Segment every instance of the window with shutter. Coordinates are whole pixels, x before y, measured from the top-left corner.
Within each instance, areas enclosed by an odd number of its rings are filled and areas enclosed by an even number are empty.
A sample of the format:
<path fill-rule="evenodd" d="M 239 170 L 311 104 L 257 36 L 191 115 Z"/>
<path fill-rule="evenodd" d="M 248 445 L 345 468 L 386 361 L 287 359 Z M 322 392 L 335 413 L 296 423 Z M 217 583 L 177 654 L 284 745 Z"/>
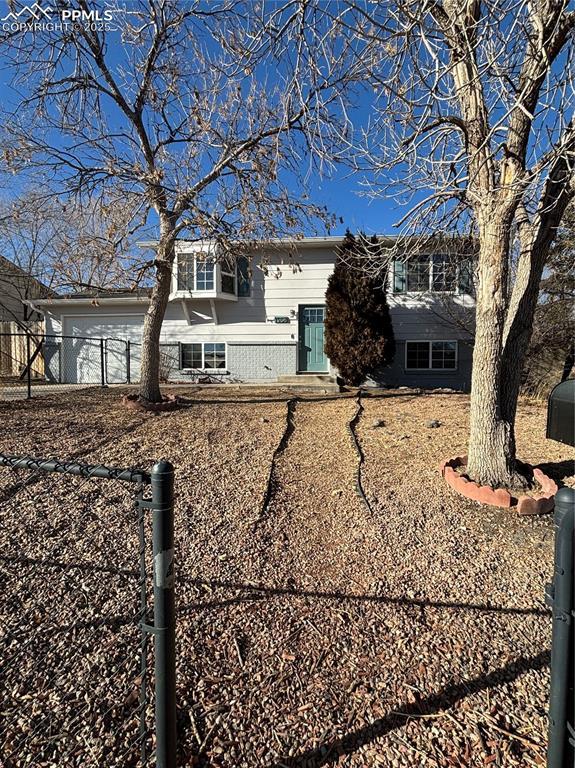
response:
<path fill-rule="evenodd" d="M 249 297 L 251 294 L 251 280 L 249 259 L 245 256 L 239 256 L 237 260 L 237 293 L 238 297 Z"/>
<path fill-rule="evenodd" d="M 394 293 L 406 293 L 406 265 L 404 261 L 394 260 L 393 267 L 393 289 Z"/>

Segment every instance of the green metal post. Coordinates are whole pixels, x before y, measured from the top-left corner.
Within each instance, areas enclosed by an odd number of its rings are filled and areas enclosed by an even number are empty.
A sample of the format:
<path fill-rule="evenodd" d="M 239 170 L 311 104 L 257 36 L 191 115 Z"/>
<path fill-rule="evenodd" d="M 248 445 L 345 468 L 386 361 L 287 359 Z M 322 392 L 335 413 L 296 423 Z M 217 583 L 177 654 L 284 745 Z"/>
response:
<path fill-rule="evenodd" d="M 154 465 L 151 474 L 152 498 L 152 522 L 154 586 L 155 688 L 156 738 L 156 768 L 176 768 L 176 696 L 175 651 L 175 592 L 174 567 L 174 469 L 172 464 L 164 459 Z"/>
<path fill-rule="evenodd" d="M 104 340 L 102 337 L 100 340 L 101 375 L 101 386 L 104 387 L 105 385 L 105 355 Z"/>
<path fill-rule="evenodd" d="M 573 664 L 574 644 L 573 581 L 574 577 L 573 560 L 575 510 L 575 489 L 564 487 L 559 490 L 555 497 L 555 510 L 554 519 L 556 532 L 554 578 L 550 596 L 553 612 L 551 666 L 551 684 L 549 710 L 549 729 L 547 763 L 548 768 L 565 768 L 574 766 L 575 753 L 569 739 L 569 721 L 573 716 Z"/>
<path fill-rule="evenodd" d="M 27 379 L 27 399 L 31 399 L 32 395 L 31 370 L 31 350 L 30 335 L 27 331 L 26 336 L 26 341 L 27 359 L 26 363 Z"/>

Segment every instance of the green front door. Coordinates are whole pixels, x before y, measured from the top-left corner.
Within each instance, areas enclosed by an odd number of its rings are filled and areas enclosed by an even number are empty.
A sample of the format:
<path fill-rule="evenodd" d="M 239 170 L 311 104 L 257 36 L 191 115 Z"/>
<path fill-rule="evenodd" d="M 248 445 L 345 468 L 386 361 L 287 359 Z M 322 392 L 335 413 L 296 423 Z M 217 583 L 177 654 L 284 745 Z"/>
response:
<path fill-rule="evenodd" d="M 324 349 L 324 306 L 300 306 L 299 311 L 299 372 L 327 372 L 328 364 Z"/>

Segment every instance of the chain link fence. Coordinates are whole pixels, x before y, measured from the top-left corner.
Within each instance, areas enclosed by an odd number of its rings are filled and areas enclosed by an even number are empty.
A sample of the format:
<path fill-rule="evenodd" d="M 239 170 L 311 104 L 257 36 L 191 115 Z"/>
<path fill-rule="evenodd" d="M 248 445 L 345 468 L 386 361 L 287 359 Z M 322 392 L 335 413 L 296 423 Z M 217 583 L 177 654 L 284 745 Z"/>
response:
<path fill-rule="evenodd" d="M 128 383 L 128 369 L 127 358 L 128 344 L 125 340 L 30 333 L 0 333 L 0 400 L 26 399 L 41 393 L 73 390 L 78 387 L 105 386 L 110 383 Z"/>
<path fill-rule="evenodd" d="M 141 343 L 125 339 L 58 335 L 24 331 L 7 333 L 0 332 L 0 400 L 12 400 L 27 399 L 43 394 L 73 391 L 80 388 L 103 387 L 110 385 L 134 384 L 139 382 L 142 353 Z M 181 346 L 179 342 L 161 342 L 160 347 L 160 381 L 165 382 L 189 382 L 203 377 L 199 370 L 196 376 L 181 374 Z"/>
<path fill-rule="evenodd" d="M 22 768 L 30 765 L 125 768 L 156 765 L 160 768 L 174 768 L 176 752 L 173 536 L 173 467 L 165 460 L 155 465 L 151 473 L 0 454 L 0 658 L 0 754 L 3 768 Z"/>

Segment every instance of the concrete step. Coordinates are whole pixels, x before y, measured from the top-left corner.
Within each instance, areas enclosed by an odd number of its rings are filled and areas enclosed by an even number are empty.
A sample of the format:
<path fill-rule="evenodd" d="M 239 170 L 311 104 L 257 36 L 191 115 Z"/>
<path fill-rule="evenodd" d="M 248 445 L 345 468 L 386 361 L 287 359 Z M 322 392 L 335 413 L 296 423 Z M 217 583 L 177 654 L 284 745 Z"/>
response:
<path fill-rule="evenodd" d="M 327 374 L 303 374 L 299 375 L 284 375 L 277 377 L 277 383 L 283 386 L 288 386 L 292 388 L 310 389 L 317 390 L 324 390 L 331 393 L 335 392 L 339 392 L 339 387 L 334 376 Z"/>

